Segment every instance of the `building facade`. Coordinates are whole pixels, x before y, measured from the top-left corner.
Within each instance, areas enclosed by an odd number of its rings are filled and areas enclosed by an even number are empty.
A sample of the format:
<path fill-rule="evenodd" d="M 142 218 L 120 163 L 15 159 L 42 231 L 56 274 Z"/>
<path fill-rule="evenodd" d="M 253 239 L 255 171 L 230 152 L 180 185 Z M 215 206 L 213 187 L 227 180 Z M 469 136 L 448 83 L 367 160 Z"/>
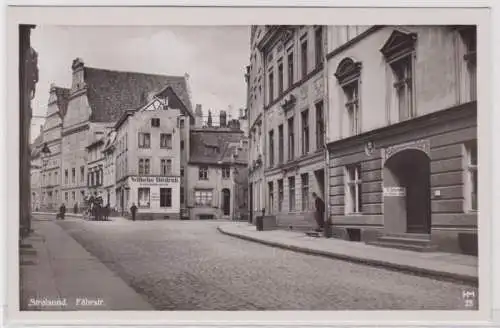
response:
<path fill-rule="evenodd" d="M 138 207 L 137 219 L 178 219 L 181 215 L 181 157 L 183 144 L 181 136 L 187 124 L 194 118 L 170 86 L 153 97 L 150 102 L 138 110 L 128 111 L 120 118 L 115 126 L 117 137 L 117 148 L 115 160 L 116 166 L 116 191 L 118 207 L 123 212 L 128 212 L 133 203 Z"/>
<path fill-rule="evenodd" d="M 190 220 L 219 219 L 225 219 L 236 220 L 246 213 L 247 202 L 243 201 L 241 193 L 246 197 L 245 188 L 238 190 L 242 183 L 247 183 L 246 179 L 242 177 L 248 164 L 248 143 L 240 126 L 239 120 L 227 121 L 226 112 L 221 110 L 217 126 L 210 120 L 204 125 L 200 106 L 197 115 L 197 125 L 192 128 L 190 134 L 190 155 L 186 173 L 187 183 L 186 203 Z"/>
<path fill-rule="evenodd" d="M 264 62 L 264 58 L 257 46 L 267 32 L 268 27 L 264 26 L 252 26 L 250 40 L 251 44 L 250 61 L 245 77 L 247 84 L 248 131 L 249 141 L 249 157 L 248 162 L 249 201 L 250 219 L 253 221 L 256 216 L 262 215 L 264 207 L 264 168 L 263 164 L 265 137 L 263 124 L 265 123 L 264 114 L 265 71 Z"/>
<path fill-rule="evenodd" d="M 341 238 L 364 241 L 380 245 L 422 250 L 429 249 L 476 254 L 477 250 L 477 115 L 476 92 L 476 35 L 474 26 L 329 26 L 327 66 L 329 104 L 328 131 L 329 207 L 335 234 Z"/>
<path fill-rule="evenodd" d="M 106 205 L 110 202 L 107 202 L 107 193 L 105 196 L 104 181 L 104 176 L 105 156 L 104 151 L 105 140 L 106 136 L 99 137 L 94 140 L 87 146 L 87 163 L 86 167 L 87 177 L 86 176 L 87 184 L 87 191 L 88 195 L 97 196 L 101 196 L 103 200 L 104 204 L 102 205 Z M 84 167 L 84 171 L 79 173 L 81 174 L 86 171 Z M 65 197 L 69 194 L 65 193 Z M 72 197 L 73 195 L 76 193 L 72 193 Z"/>
<path fill-rule="evenodd" d="M 257 106 L 263 107 L 262 118 L 250 128 L 250 141 L 256 143 L 261 140 L 261 164 L 250 162 L 250 172 L 264 171 L 264 178 L 259 189 L 261 204 L 267 214 L 276 216 L 278 225 L 282 226 L 307 229 L 314 226 L 312 192 L 316 193 L 325 200 L 325 128 L 325 104 L 326 94 L 324 73 L 326 30 L 323 26 L 269 26 L 264 29 L 262 38 L 253 45 L 263 62 L 262 67 L 262 92 L 261 102 Z M 250 78 L 252 91 L 254 81 Z M 253 208 L 258 204 L 254 201 Z M 255 109 L 251 107 L 250 112 Z"/>
<path fill-rule="evenodd" d="M 70 89 L 51 86 L 46 120 L 44 126 L 43 140 L 47 145 L 48 152 L 42 154 L 42 206 L 45 210 L 56 209 L 63 201 L 68 208 L 83 204 L 90 191 L 88 184 L 99 177 L 99 184 L 104 184 L 104 154 L 96 152 L 95 146 L 104 147 L 100 141 L 96 144 L 94 142 L 104 138 L 126 109 L 139 109 L 148 103 L 153 95 L 171 86 L 190 112 L 191 108 L 186 76 L 169 76 L 129 72 L 112 71 L 98 68 L 86 67 L 82 59 L 76 58 L 72 65 L 72 84 Z M 109 184 L 104 196 L 105 201 L 111 185 Z M 108 169 L 113 165 L 108 155 Z M 94 154 L 97 158 L 89 160 L 88 156 Z M 92 144 L 90 153 L 86 147 Z M 104 191 L 104 186 L 99 186 L 100 190 Z M 116 196 L 112 201 L 116 204 Z"/>
<path fill-rule="evenodd" d="M 107 134 L 104 139 L 104 143 L 102 149 L 102 154 L 104 159 L 103 168 L 103 192 L 104 190 L 103 199 L 105 204 L 109 204 L 111 211 L 117 211 L 117 198 L 115 192 L 115 173 L 115 161 L 116 139 L 116 131 L 112 128 Z"/>
<path fill-rule="evenodd" d="M 42 158 L 41 160 L 43 145 L 43 125 L 40 130 L 39 136 L 35 139 L 30 148 L 31 152 L 30 180 L 31 196 L 31 211 L 34 212 L 39 211 L 41 207 L 42 187 L 41 181 L 42 175 Z"/>

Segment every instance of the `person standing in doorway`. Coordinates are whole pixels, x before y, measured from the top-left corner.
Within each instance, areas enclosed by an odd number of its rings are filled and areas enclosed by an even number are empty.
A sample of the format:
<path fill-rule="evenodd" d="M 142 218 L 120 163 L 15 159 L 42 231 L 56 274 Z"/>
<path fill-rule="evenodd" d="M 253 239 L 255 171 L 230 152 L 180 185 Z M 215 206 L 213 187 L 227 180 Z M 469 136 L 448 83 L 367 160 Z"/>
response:
<path fill-rule="evenodd" d="M 132 216 L 132 220 L 135 221 L 136 217 L 136 213 L 138 208 L 137 207 L 134 202 L 133 204 L 132 202 L 132 205 L 130 209 Z"/>
<path fill-rule="evenodd" d="M 323 200 L 314 192 L 313 191 L 312 195 L 315 201 L 315 219 L 318 227 L 317 227 L 316 231 L 319 232 L 323 230 L 325 222 L 324 223 L 325 204 Z"/>

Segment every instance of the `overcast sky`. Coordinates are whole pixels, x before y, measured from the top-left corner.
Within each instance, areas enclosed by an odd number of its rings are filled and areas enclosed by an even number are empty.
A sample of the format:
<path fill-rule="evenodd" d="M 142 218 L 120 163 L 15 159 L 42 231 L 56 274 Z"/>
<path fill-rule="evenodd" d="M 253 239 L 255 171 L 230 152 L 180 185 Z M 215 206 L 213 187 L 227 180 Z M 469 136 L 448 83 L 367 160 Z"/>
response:
<path fill-rule="evenodd" d="M 77 57 L 82 58 L 86 66 L 107 69 L 170 75 L 182 75 L 189 73 L 193 104 L 201 103 L 205 113 L 210 107 L 216 113 L 222 109 L 227 110 L 230 105 L 233 109 L 233 118 L 238 114 L 238 109 L 245 106 L 246 98 L 246 89 L 244 77 L 245 66 L 249 64 L 249 27 L 240 26 L 221 27 L 85 27 L 38 26 L 32 32 L 32 47 L 38 52 L 39 80 L 36 89 L 36 95 L 32 103 L 34 115 L 44 116 L 46 113 L 50 84 L 54 83 L 59 86 L 69 88 L 71 84 L 71 63 Z M 33 118 L 32 139 L 38 136 L 43 119 Z"/>

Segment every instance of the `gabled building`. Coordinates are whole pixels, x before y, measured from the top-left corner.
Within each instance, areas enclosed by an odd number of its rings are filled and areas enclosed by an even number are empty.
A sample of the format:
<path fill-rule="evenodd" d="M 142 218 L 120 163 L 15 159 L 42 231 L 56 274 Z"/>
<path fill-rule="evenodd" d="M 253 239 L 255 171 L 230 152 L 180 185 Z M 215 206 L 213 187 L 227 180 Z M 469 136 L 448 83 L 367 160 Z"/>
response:
<path fill-rule="evenodd" d="M 61 196 L 62 173 L 61 169 L 62 141 L 62 137 L 63 119 L 67 110 L 70 90 L 51 84 L 46 116 L 43 128 L 43 141 L 45 149 L 41 154 L 42 162 L 42 176 L 41 187 L 42 191 L 41 206 L 44 210 L 56 210 L 64 200 Z"/>
<path fill-rule="evenodd" d="M 72 68 L 72 84 L 69 92 L 66 112 L 64 116 L 62 131 L 62 158 L 61 171 L 63 175 L 61 186 L 62 193 L 75 194 L 75 200 L 66 205 L 71 207 L 76 203 L 81 203 L 86 196 L 88 175 L 87 168 L 88 156 L 86 147 L 94 141 L 105 136 L 108 127 L 118 121 L 126 110 L 133 110 L 141 108 L 150 102 L 152 96 L 170 86 L 190 111 L 191 105 L 185 76 L 169 76 L 108 70 L 98 68 L 86 67 L 83 61 L 78 58 L 73 61 Z"/>
<path fill-rule="evenodd" d="M 476 35 L 475 26 L 330 26 L 327 70 L 329 100 L 328 133 L 329 175 L 329 205 L 334 231 L 338 237 L 353 240 L 361 240 L 378 245 L 422 250 L 435 249 L 473 254 L 477 253 L 478 187 L 477 144 Z"/>
<path fill-rule="evenodd" d="M 119 212 L 128 213 L 133 203 L 138 207 L 137 219 L 171 219 L 180 218 L 182 210 L 183 185 L 181 163 L 181 158 L 187 158 L 185 154 L 185 131 L 194 120 L 194 116 L 174 90 L 173 86 L 168 86 L 154 94 L 150 94 L 150 101 L 140 108 L 124 112 L 114 127 L 116 131 L 115 170 L 115 193 L 117 198 L 116 202 Z"/>
<path fill-rule="evenodd" d="M 187 187 L 186 200 L 190 220 L 205 219 L 238 219 L 241 214 L 246 212 L 247 202 L 241 199 L 248 194 L 245 189 L 237 190 L 247 182 L 244 176 L 248 162 L 248 143 L 237 119 L 226 122 L 226 113 L 221 111 L 217 126 L 210 122 L 206 124 L 201 123 L 201 107 L 198 107 L 197 118 L 199 125 L 191 129 L 190 138 L 190 155 L 186 173 Z"/>

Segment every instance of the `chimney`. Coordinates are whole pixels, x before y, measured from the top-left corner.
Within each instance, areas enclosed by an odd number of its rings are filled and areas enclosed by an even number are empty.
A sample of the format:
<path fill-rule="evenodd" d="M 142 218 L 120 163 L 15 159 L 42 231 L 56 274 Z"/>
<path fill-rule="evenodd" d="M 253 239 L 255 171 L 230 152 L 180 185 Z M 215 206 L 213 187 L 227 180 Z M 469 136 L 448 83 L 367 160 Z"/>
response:
<path fill-rule="evenodd" d="M 220 127 L 226 127 L 227 125 L 227 121 L 226 112 L 222 110 L 220 112 Z"/>
<path fill-rule="evenodd" d="M 77 59 L 73 60 L 72 67 L 73 74 L 72 75 L 72 85 L 71 92 L 74 92 L 79 90 L 84 87 L 85 83 L 84 78 L 84 63 L 82 59 L 80 58 L 75 58 Z"/>
<path fill-rule="evenodd" d="M 201 128 L 203 125 L 203 118 L 202 105 L 200 104 L 196 104 L 195 109 L 195 127 L 197 128 Z"/>

